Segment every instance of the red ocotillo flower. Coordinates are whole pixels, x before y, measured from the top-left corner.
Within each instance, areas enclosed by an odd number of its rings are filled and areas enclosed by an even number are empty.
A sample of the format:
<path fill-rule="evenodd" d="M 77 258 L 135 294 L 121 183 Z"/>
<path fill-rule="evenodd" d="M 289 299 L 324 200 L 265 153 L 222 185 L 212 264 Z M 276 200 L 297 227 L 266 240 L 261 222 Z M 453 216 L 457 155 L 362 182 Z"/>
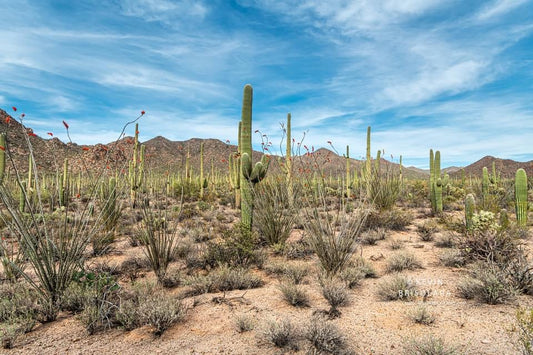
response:
<path fill-rule="evenodd" d="M 14 106 L 12 107 L 13 111 L 15 111 L 16 113 L 17 109 L 15 106 Z"/>
<path fill-rule="evenodd" d="M 22 112 L 21 117 L 24 118 L 25 116 L 24 112 L 23 114 Z"/>
<path fill-rule="evenodd" d="M 82 150 L 87 151 L 91 150 L 87 147 L 83 147 Z"/>
<path fill-rule="evenodd" d="M 47 132 L 47 136 L 48 134 L 49 136 L 53 137 L 53 133 L 51 132 Z"/>
<path fill-rule="evenodd" d="M 141 115 L 144 115 L 145 113 L 145 111 L 143 109 L 141 112 Z"/>
<path fill-rule="evenodd" d="M 8 115 L 5 120 L 6 124 L 9 124 L 11 119 L 10 115 L 9 117 Z"/>
<path fill-rule="evenodd" d="M 28 132 L 29 137 L 30 136 L 37 137 L 37 135 L 33 132 Z"/>
<path fill-rule="evenodd" d="M 6 150 L 4 146 L 0 146 L 0 150 L 5 151 Z"/>
<path fill-rule="evenodd" d="M 69 129 L 69 125 L 63 120 L 62 122 L 66 129 L 68 130 Z"/>

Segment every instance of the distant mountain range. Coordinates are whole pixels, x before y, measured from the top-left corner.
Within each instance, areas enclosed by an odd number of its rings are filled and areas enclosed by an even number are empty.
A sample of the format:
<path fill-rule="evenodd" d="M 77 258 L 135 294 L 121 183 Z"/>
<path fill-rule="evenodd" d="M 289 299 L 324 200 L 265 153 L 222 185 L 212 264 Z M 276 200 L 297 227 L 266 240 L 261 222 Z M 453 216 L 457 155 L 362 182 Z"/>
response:
<path fill-rule="evenodd" d="M 23 126 L 4 111 L 0 109 L 0 131 L 7 132 L 9 150 L 19 171 L 23 172 L 27 170 L 29 153 L 26 138 L 31 142 L 36 160 L 38 165 L 48 171 L 54 171 L 61 168 L 64 159 L 68 158 L 72 171 L 104 169 L 127 171 L 127 164 L 133 152 L 133 137 L 125 137 L 109 144 L 79 145 L 75 143 L 65 143 L 54 137 L 46 137 L 47 139 L 34 135 L 32 130 Z M 153 171 L 177 171 L 184 169 L 187 155 L 190 155 L 190 167 L 198 172 L 200 164 L 200 145 L 204 143 L 204 168 L 207 173 L 212 170 L 224 173 L 228 172 L 228 159 L 238 150 L 235 145 L 227 144 L 217 139 L 203 139 L 193 138 L 186 141 L 173 141 L 159 136 L 142 143 L 146 146 L 146 167 Z M 327 149 L 323 148 L 294 158 L 294 172 L 315 171 L 319 168 L 326 174 L 345 174 L 346 159 Z M 497 171 L 504 177 L 512 177 L 518 168 L 524 168 L 529 176 L 533 176 L 533 161 L 521 162 L 487 156 L 464 168 L 456 167 L 442 169 L 453 177 L 461 177 L 463 171 L 466 176 L 480 176 L 485 165 L 490 170 L 494 161 Z M 404 166 L 402 172 L 404 177 L 425 179 L 430 174 L 428 170 Z M 400 168 L 398 164 L 382 159 L 382 168 L 396 170 Z M 272 171 L 279 171 L 280 163 L 284 163 L 284 159 L 273 156 Z M 363 161 L 350 159 L 351 168 L 360 171 Z M 254 161 L 258 161 L 263 156 L 261 152 L 254 151 Z"/>

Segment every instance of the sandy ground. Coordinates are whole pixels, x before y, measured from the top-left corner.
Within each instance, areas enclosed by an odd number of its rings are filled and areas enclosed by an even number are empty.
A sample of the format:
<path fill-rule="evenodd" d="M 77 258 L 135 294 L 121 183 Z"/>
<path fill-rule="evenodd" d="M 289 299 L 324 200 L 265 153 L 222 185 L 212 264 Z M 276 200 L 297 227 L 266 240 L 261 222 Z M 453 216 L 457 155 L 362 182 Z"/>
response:
<path fill-rule="evenodd" d="M 470 354 L 514 354 L 519 352 L 513 345 L 515 314 L 519 306 L 533 307 L 533 297 L 521 296 L 513 303 L 505 305 L 488 305 L 461 299 L 456 296 L 456 285 L 466 270 L 439 266 L 438 255 L 444 250 L 435 247 L 433 242 L 420 242 L 413 225 L 403 232 L 389 232 L 387 238 L 376 245 L 363 247 L 361 254 L 375 266 L 380 278 L 363 280 L 362 284 L 351 291 L 351 305 L 341 308 L 342 316 L 332 321 L 345 335 L 351 347 L 359 354 L 391 354 L 402 353 L 403 345 L 409 339 L 433 334 L 444 339 L 447 344 L 454 345 L 459 351 Z M 276 354 L 285 352 L 264 343 L 259 335 L 268 320 L 287 318 L 300 327 L 304 327 L 316 310 L 324 310 L 328 308 L 326 301 L 322 297 L 315 272 L 307 277 L 304 287 L 310 294 L 310 307 L 298 308 L 288 305 L 283 301 L 278 287 L 279 281 L 262 271 L 254 271 L 261 275 L 266 282 L 264 287 L 245 291 L 232 291 L 225 294 L 226 299 L 245 295 L 243 299 L 219 304 L 212 302 L 213 297 L 224 294 L 207 294 L 186 300 L 191 307 L 185 322 L 174 326 L 156 339 L 147 326 L 130 332 L 115 329 L 89 336 L 75 316 L 63 312 L 57 321 L 38 326 L 31 332 L 18 339 L 14 349 L 1 351 L 8 354 Z M 404 240 L 404 250 L 414 253 L 425 268 L 404 272 L 424 289 L 430 288 L 434 293 L 425 303 L 427 307 L 436 317 L 435 323 L 428 326 L 416 324 L 407 316 L 423 299 L 412 302 L 394 301 L 390 302 L 380 301 L 376 295 L 377 286 L 385 276 L 385 264 L 390 255 L 399 252 L 389 249 L 391 239 Z M 255 321 L 255 329 L 249 332 L 237 333 L 234 323 L 236 315 L 249 314 Z M 115 262 L 119 262 L 132 255 L 141 255 L 138 247 L 128 249 L 119 255 L 108 257 Z M 316 258 L 304 261 L 311 268 L 316 268 Z M 128 242 L 122 241 L 119 246 L 125 248 Z M 303 348 L 298 353 L 305 353 L 307 349 Z"/>

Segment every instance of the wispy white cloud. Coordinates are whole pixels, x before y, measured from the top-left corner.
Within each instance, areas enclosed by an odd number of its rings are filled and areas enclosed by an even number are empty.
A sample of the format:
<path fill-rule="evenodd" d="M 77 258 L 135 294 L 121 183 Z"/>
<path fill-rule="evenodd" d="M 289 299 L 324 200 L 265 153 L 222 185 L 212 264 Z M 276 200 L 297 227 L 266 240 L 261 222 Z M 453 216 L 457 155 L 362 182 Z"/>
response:
<path fill-rule="evenodd" d="M 507 13 L 519 7 L 530 0 L 494 0 L 490 4 L 486 6 L 478 13 L 477 18 L 480 20 L 487 20 Z"/>
<path fill-rule="evenodd" d="M 141 18 L 147 21 L 161 21 L 169 23 L 174 20 L 179 19 L 186 19 L 192 17 L 203 19 L 202 18 L 207 14 L 208 10 L 207 6 L 202 1 L 196 0 L 122 0 L 120 4 L 123 14 L 129 16 L 133 16 Z"/>

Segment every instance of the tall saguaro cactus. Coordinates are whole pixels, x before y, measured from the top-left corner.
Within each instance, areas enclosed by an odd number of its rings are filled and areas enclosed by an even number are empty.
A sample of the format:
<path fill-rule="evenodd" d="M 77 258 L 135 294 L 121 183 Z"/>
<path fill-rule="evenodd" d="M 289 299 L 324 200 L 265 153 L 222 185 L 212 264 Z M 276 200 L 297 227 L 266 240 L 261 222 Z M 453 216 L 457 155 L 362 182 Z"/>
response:
<path fill-rule="evenodd" d="M 528 195 L 527 174 L 523 168 L 517 170 L 515 177 L 515 200 L 516 216 L 518 225 L 522 226 L 526 226 L 527 222 L 528 204 Z"/>
<path fill-rule="evenodd" d="M 7 148 L 6 143 L 6 133 L 0 133 L 0 185 L 3 181 L 4 176 L 5 174 L 6 160 L 6 152 Z"/>
<path fill-rule="evenodd" d="M 434 155 L 432 148 L 430 151 L 430 199 L 433 213 L 440 213 L 443 211 L 442 192 L 443 182 L 441 178 L 440 157 L 440 151 L 436 151 Z"/>
<path fill-rule="evenodd" d="M 345 181 L 346 187 L 346 197 L 348 200 L 351 196 L 351 180 L 350 165 L 349 146 L 348 144 L 346 147 L 346 153 L 345 157 L 346 161 L 346 183 Z"/>
<path fill-rule="evenodd" d="M 465 220 L 466 228 L 469 232 L 472 228 L 473 224 L 473 218 L 475 211 L 475 199 L 474 195 L 470 193 L 466 196 L 465 201 Z"/>
<path fill-rule="evenodd" d="M 251 230 L 253 222 L 253 194 L 252 190 L 255 184 L 262 180 L 265 176 L 269 165 L 269 160 L 265 154 L 261 161 L 256 163 L 252 168 L 252 107 L 253 93 L 253 89 L 251 85 L 247 84 L 244 88 L 243 97 L 243 101 L 241 117 L 241 132 L 240 132 L 241 146 L 241 222 L 247 229 Z"/>

